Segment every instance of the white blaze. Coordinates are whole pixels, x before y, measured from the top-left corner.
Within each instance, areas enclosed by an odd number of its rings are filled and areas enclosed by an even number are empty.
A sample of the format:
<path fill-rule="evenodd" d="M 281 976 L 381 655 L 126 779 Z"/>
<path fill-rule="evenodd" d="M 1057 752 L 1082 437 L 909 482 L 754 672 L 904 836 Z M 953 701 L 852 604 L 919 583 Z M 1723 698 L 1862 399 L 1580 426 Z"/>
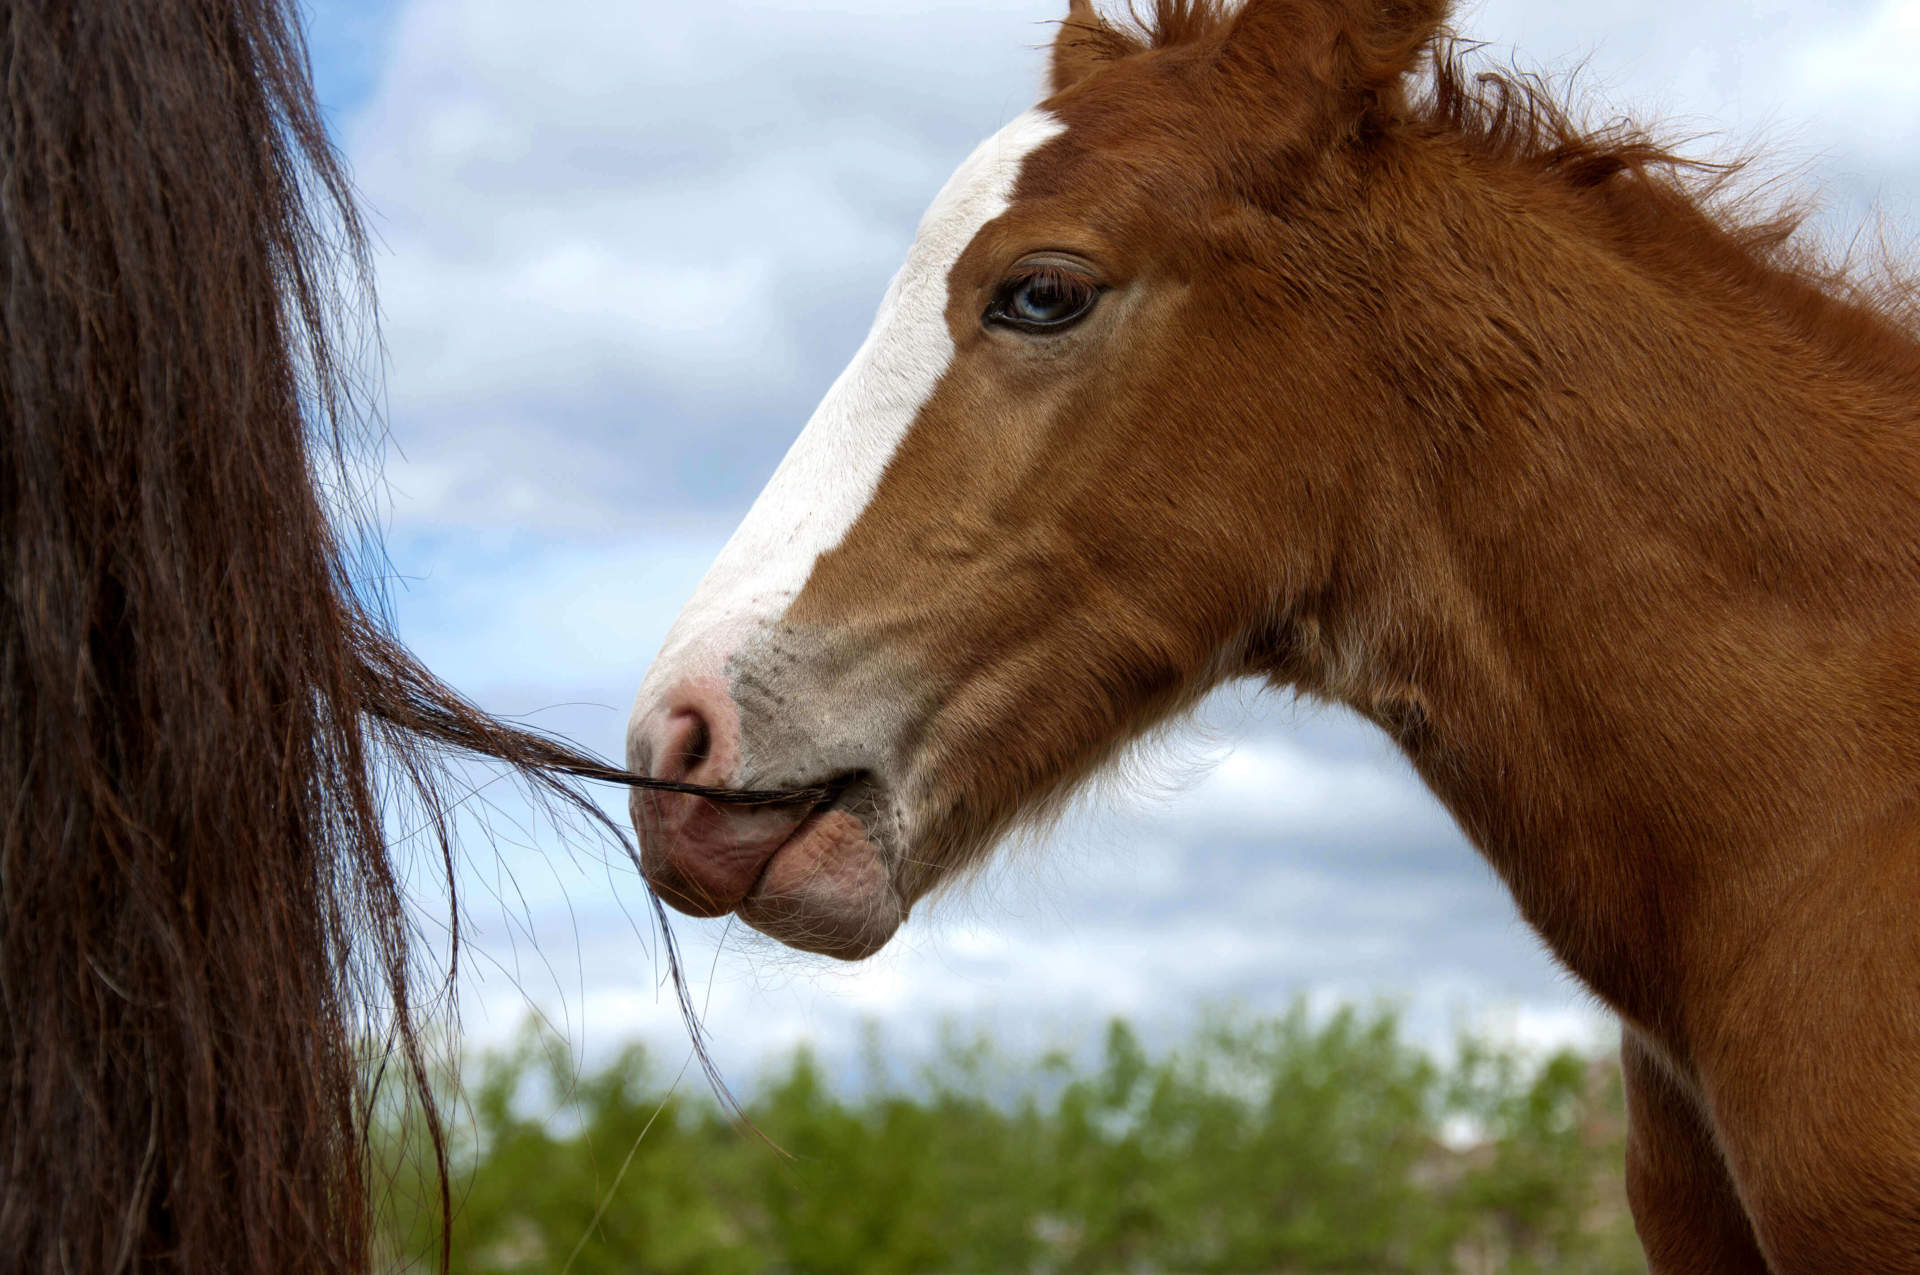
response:
<path fill-rule="evenodd" d="M 867 340 L 827 394 L 675 623 L 639 694 L 634 726 L 666 685 L 685 677 L 719 675 L 729 656 L 757 625 L 777 621 L 805 584 L 818 557 L 838 545 L 871 500 L 889 460 L 951 363 L 954 349 L 946 318 L 949 273 L 982 227 L 1005 212 L 1026 156 L 1065 130 L 1056 117 L 1036 109 L 1020 116 L 976 149 L 954 174 L 925 214 L 906 262 L 890 284 Z"/>

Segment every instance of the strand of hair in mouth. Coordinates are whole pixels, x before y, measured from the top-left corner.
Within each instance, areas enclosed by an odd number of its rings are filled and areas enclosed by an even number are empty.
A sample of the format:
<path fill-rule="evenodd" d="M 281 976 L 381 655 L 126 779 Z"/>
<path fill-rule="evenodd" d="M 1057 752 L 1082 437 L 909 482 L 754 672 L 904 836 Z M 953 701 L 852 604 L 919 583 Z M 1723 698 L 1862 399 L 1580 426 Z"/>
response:
<path fill-rule="evenodd" d="M 514 760 L 524 765 L 592 781 L 692 796 L 718 803 L 743 806 L 820 805 L 836 799 L 848 786 L 850 776 L 807 787 L 788 789 L 749 789 L 719 788 L 649 777 L 603 762 L 566 741 L 534 732 L 489 727 L 449 712 L 413 687 L 405 687 L 402 694 L 377 700 L 372 710 L 392 724 L 480 756 Z"/>
<path fill-rule="evenodd" d="M 557 768 L 576 777 L 644 789 L 694 796 L 719 803 L 738 805 L 816 805 L 830 800 L 839 795 L 845 783 L 829 783 L 802 788 L 761 790 L 718 788 L 654 778 L 609 766 L 561 764 Z"/>

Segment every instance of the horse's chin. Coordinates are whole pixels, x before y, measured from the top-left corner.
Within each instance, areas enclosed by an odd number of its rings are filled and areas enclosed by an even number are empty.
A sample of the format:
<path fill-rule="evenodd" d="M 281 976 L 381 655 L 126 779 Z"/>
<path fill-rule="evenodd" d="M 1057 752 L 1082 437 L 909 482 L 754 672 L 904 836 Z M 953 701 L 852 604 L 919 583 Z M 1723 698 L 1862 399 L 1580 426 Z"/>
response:
<path fill-rule="evenodd" d="M 758 931 L 797 949 L 851 961 L 866 958 L 884 946 L 904 920 L 908 909 L 897 891 L 880 844 L 861 819 L 847 810 L 829 809 L 807 818 L 769 860 L 758 881 L 735 910 L 741 919 Z"/>

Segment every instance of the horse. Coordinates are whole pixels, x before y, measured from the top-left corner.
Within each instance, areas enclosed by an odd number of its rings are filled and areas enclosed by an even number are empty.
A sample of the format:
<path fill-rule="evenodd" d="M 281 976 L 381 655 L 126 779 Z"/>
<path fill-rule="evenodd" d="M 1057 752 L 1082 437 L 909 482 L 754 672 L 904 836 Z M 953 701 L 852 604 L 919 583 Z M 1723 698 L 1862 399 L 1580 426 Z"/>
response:
<path fill-rule="evenodd" d="M 367 1137 L 379 1106 L 411 1107 L 437 1170 L 442 1221 L 450 1210 L 445 1143 L 420 1032 L 423 984 L 386 816 L 406 809 L 451 868 L 456 755 L 494 760 L 538 795 L 589 820 L 605 819 L 580 780 L 635 781 L 567 743 L 499 722 L 433 676 L 395 638 L 365 574 L 382 566 L 350 492 L 373 415 L 355 336 L 372 334 L 365 232 L 318 109 L 292 0 L 7 0 L 0 16 L 0 566 L 0 1246 L 8 1270 L 64 1275 L 133 1271 L 340 1275 L 367 1270 L 378 1179 Z"/>
<path fill-rule="evenodd" d="M 814 805 L 735 808 L 644 790 L 631 799 L 647 878 L 680 911 L 737 917 L 795 948 L 856 960 L 883 946 L 918 901 L 977 866 L 1009 828 L 1047 812 L 1118 751 L 1226 679 L 1249 678 L 1354 709 L 1390 736 L 1502 879 L 1550 951 L 1619 1018 L 1631 1125 L 1625 1172 L 1638 1233 L 1653 1272 L 1920 1272 L 1920 334 L 1914 289 L 1828 266 L 1788 213 L 1758 217 L 1728 193 L 1729 169 L 1690 162 L 1635 124 L 1587 128 L 1559 88 L 1517 72 L 1474 72 L 1443 0 L 1160 0 L 1129 22 L 1073 0 L 1051 46 L 1046 98 L 973 151 L 933 202 L 867 336 L 686 606 L 640 686 L 627 737 L 633 771 L 718 787 L 826 787 Z"/>

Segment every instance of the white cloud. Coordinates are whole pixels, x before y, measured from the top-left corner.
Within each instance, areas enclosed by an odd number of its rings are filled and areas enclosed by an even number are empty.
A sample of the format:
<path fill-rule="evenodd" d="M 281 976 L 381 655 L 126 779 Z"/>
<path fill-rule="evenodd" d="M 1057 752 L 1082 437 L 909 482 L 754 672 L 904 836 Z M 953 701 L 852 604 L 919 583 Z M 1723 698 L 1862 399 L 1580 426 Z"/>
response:
<path fill-rule="evenodd" d="M 1865 22 L 1828 31 L 1805 48 L 1795 59 L 1793 85 L 1799 98 L 1821 111 L 1823 123 L 1843 137 L 1846 150 L 1877 163 L 1912 166 L 1920 143 L 1920 77 L 1914 73 L 1915 58 L 1920 52 L 1920 0 L 1883 0 Z"/>
<path fill-rule="evenodd" d="M 1323 839 L 1328 837 L 1362 839 L 1385 831 L 1402 838 L 1412 835 L 1449 842 L 1457 836 L 1449 821 L 1402 762 L 1389 756 L 1384 746 L 1376 756 L 1360 759 L 1326 757 L 1294 738 L 1279 736 L 1240 743 L 1171 812 L 1199 833 Z"/>
<path fill-rule="evenodd" d="M 764 474 L 858 340 L 925 202 L 969 146 L 1031 100 L 1040 60 L 1020 46 L 1041 13 L 1032 3 L 1004 3 L 997 12 L 916 14 L 905 4 L 824 13 L 806 6 L 634 4 L 584 0 L 544 11 L 540 22 L 508 0 L 421 0 L 397 24 L 380 86 L 351 129 L 351 156 L 386 249 L 381 264 L 394 436 L 425 471 L 394 511 L 401 522 L 486 524 L 501 517 L 579 531 L 585 522 L 645 529 L 654 510 L 696 508 L 718 491 L 740 496 L 739 471 Z M 581 456 L 583 440 L 620 461 L 611 473 Z"/>

